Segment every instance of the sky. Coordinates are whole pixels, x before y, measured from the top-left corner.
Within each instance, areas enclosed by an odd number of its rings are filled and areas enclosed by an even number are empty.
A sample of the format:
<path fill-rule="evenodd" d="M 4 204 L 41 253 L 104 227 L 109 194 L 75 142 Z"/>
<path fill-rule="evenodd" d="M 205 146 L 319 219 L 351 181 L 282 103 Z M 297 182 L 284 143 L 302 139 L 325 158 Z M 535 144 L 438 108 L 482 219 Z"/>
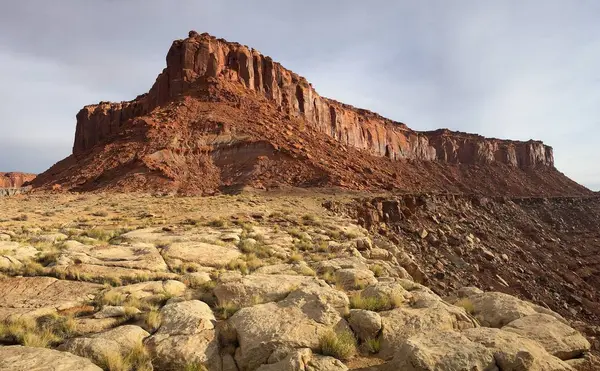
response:
<path fill-rule="evenodd" d="M 600 190 L 600 94 L 600 3 L 596 0 L 387 0 L 264 0 L 258 1 L 148 0 L 19 0 L 0 3 L 0 171 L 41 172 L 70 154 L 75 131 L 75 115 L 84 105 L 105 101 L 124 101 L 147 92 L 166 63 L 164 58 L 173 40 L 184 38 L 191 29 L 251 46 L 307 78 L 321 95 L 377 112 L 417 130 L 429 130 L 443 127 L 493 137 L 520 140 L 538 139 L 553 147 L 557 169 L 593 190 Z"/>

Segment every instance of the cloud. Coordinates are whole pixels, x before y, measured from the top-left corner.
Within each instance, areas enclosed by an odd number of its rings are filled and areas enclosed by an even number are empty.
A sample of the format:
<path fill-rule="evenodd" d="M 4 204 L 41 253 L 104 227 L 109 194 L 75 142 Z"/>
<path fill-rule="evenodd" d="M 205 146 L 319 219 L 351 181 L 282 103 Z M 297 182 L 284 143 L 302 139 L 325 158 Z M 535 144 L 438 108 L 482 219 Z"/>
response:
<path fill-rule="evenodd" d="M 502 1 L 457 0 L 389 1 L 282 1 L 266 0 L 259 3 L 239 0 L 224 2 L 189 0 L 54 0 L 33 0 L 7 3 L 0 14 L 0 98 L 4 104 L 0 105 L 0 169 L 22 166 L 25 171 L 41 171 L 70 151 L 75 125 L 74 116 L 83 105 L 105 100 L 128 100 L 147 91 L 165 64 L 165 54 L 173 39 L 185 37 L 188 30 L 194 29 L 255 47 L 311 81 L 319 94 L 376 111 L 420 131 L 443 127 L 495 137 L 518 139 L 541 139 L 554 147 L 557 168 L 581 183 L 598 188 L 600 177 L 595 148 L 600 142 L 600 72 L 600 41 L 597 37 L 600 3 L 593 0 L 570 2 L 556 0 Z"/>

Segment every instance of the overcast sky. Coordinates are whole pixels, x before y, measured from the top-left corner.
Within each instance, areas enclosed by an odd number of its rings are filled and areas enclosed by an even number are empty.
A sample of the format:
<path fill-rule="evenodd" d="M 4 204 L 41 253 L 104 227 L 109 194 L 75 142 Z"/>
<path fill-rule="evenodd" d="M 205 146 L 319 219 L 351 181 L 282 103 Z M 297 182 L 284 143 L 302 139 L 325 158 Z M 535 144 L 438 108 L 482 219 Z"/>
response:
<path fill-rule="evenodd" d="M 321 95 L 375 111 L 420 131 L 444 127 L 496 137 L 522 140 L 539 139 L 554 147 L 557 168 L 591 189 L 600 189 L 600 8 L 599 0 L 422 0 L 416 1 L 310 0 L 212 1 L 190 0 L 3 0 L 0 6 L 0 171 L 41 172 L 70 153 L 75 129 L 75 115 L 85 104 L 133 99 L 136 95 L 147 92 L 165 64 L 165 57 L 172 40 L 182 38 L 192 29 L 249 45 L 281 62 L 284 66 L 308 78 Z"/>

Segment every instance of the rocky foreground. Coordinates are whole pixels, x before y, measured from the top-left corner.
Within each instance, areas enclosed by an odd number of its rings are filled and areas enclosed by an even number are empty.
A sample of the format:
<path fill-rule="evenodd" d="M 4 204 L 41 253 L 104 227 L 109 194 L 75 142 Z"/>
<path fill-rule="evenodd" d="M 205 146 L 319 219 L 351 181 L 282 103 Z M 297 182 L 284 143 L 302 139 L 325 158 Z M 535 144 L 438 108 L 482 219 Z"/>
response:
<path fill-rule="evenodd" d="M 506 250 L 507 260 L 487 240 L 474 240 L 475 226 L 467 213 L 460 221 L 439 207 L 434 227 L 413 217 L 423 212 L 400 203 L 396 210 L 407 213 L 405 223 L 423 222 L 422 228 L 401 232 L 399 219 L 387 208 L 388 213 L 366 213 L 363 201 L 354 195 L 264 193 L 204 198 L 153 197 L 131 194 L 109 195 L 40 194 L 0 199 L 0 208 L 7 211 L 0 218 L 0 268 L 4 273 L 0 280 L 0 370 L 208 370 L 213 371 L 290 370 L 597 370 L 595 354 L 599 349 L 592 321 L 582 306 L 559 315 L 536 297 L 537 304 L 506 294 L 513 282 L 506 274 L 480 287 L 460 286 L 458 280 L 444 281 L 439 264 L 434 271 L 410 245 L 410 241 L 424 253 L 434 245 L 442 251 L 446 242 L 433 243 L 430 235 L 443 240 L 439 229 L 458 240 L 451 245 L 478 254 L 499 254 L 494 263 L 514 267 L 510 261 L 520 259 Z M 447 261 L 446 275 L 456 276 L 452 263 Z M 591 227 L 580 226 L 581 232 L 592 233 Z M 473 209 L 482 217 L 484 212 L 475 205 Z M 441 263 L 445 258 L 429 251 Z M 573 327 L 587 329 L 584 335 Z"/>

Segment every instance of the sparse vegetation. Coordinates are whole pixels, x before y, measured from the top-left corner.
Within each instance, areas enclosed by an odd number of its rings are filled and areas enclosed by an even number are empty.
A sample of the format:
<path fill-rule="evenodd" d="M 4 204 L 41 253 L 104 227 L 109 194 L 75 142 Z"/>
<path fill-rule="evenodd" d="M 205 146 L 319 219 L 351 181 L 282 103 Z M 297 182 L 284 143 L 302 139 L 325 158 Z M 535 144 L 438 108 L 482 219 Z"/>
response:
<path fill-rule="evenodd" d="M 109 241 L 114 236 L 112 232 L 101 229 L 91 229 L 84 232 L 83 236 L 95 239 L 102 241 Z"/>
<path fill-rule="evenodd" d="M 321 274 L 321 278 L 327 282 L 327 283 L 331 284 L 335 283 L 335 275 L 333 270 L 327 269 Z"/>
<path fill-rule="evenodd" d="M 466 298 L 462 298 L 455 303 L 456 306 L 461 307 L 465 310 L 468 314 L 473 315 L 475 310 L 474 307 L 473 303 L 470 299 Z"/>
<path fill-rule="evenodd" d="M 380 265 L 374 265 L 370 267 L 370 269 L 376 277 L 381 277 L 384 273 L 385 272 L 384 268 Z"/>
<path fill-rule="evenodd" d="M 297 253 L 292 253 L 289 257 L 289 262 L 292 263 L 297 263 L 303 260 L 303 258 L 301 254 Z"/>
<path fill-rule="evenodd" d="M 301 265 L 299 269 L 299 273 L 302 275 L 307 276 L 316 276 L 316 273 L 313 269 L 307 265 Z"/>
<path fill-rule="evenodd" d="M 208 369 L 206 367 L 206 366 L 199 362 L 191 362 L 184 365 L 183 371 L 208 371 Z"/>
<path fill-rule="evenodd" d="M 216 313 L 219 317 L 223 319 L 227 319 L 234 315 L 240 308 L 237 304 L 230 302 L 224 302 L 220 304 L 219 304 L 217 308 L 216 309 Z"/>
<path fill-rule="evenodd" d="M 379 339 L 377 338 L 370 338 L 372 339 L 367 339 L 364 344 L 368 352 L 374 354 L 379 353 L 381 347 L 381 343 Z"/>
<path fill-rule="evenodd" d="M 104 370 L 111 371 L 131 371 L 130 365 L 127 361 L 125 357 L 118 351 L 110 350 L 105 350 L 101 356 L 99 360 L 100 361 L 100 365 Z"/>
<path fill-rule="evenodd" d="M 382 311 L 388 310 L 399 307 L 405 302 L 404 297 L 400 295 L 382 296 L 371 296 L 365 297 L 360 293 L 350 296 L 350 304 L 351 308 L 356 309 L 361 309 L 373 311 L 377 312 Z"/>
<path fill-rule="evenodd" d="M 306 214 L 302 216 L 302 221 L 304 225 L 315 226 L 317 226 L 321 224 L 321 223 L 316 215 L 312 214 Z"/>
<path fill-rule="evenodd" d="M 98 297 L 96 301 L 97 305 L 102 306 L 109 305 L 113 306 L 117 306 L 122 305 L 125 301 L 125 295 L 119 292 L 112 290 L 108 290 L 110 291 L 105 292 Z"/>
<path fill-rule="evenodd" d="M 144 315 L 144 322 L 147 328 L 152 331 L 156 331 L 160 326 L 161 322 L 161 316 L 159 311 L 157 310 L 151 310 Z"/>
<path fill-rule="evenodd" d="M 312 250 L 314 246 L 312 242 L 308 240 L 304 239 L 302 239 L 295 242 L 295 248 L 301 251 L 310 251 Z"/>
<path fill-rule="evenodd" d="M 304 236 L 303 232 L 300 229 L 296 228 L 291 228 L 287 230 L 287 233 L 293 237 L 301 240 Z"/>
<path fill-rule="evenodd" d="M 17 319 L 9 319 L 0 323 L 0 340 L 7 343 L 19 344 L 31 347 L 48 347 L 59 342 L 63 339 L 72 336 L 75 332 L 76 324 L 72 317 L 68 316 L 61 316 L 57 314 L 48 315 L 40 317 L 37 321 L 31 318 L 25 317 Z"/>
<path fill-rule="evenodd" d="M 129 371 L 150 371 L 153 369 L 151 363 L 151 358 L 149 353 L 142 342 L 140 341 L 133 347 L 125 359 L 125 364 L 129 366 Z"/>
<path fill-rule="evenodd" d="M 321 351 L 320 353 L 327 356 L 331 356 L 341 360 L 347 360 L 356 354 L 356 340 L 350 331 L 345 331 L 337 333 L 332 330 L 323 335 L 319 340 L 319 347 Z"/>
<path fill-rule="evenodd" d="M 204 225 L 217 228 L 224 228 L 228 226 L 228 221 L 222 218 L 216 218 L 209 221 Z"/>

